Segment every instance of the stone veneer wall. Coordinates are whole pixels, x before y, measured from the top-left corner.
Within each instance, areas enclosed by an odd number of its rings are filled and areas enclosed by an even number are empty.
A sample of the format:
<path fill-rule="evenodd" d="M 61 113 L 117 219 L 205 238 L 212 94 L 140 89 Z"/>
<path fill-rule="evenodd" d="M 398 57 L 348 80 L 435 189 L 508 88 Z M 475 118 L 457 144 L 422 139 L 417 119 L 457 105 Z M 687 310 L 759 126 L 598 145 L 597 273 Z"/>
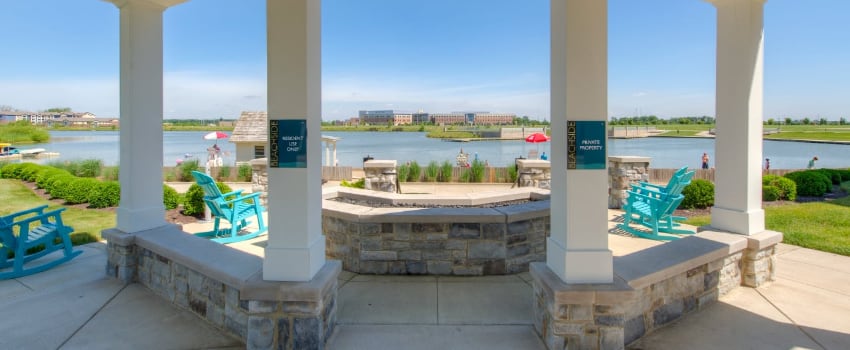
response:
<path fill-rule="evenodd" d="M 622 257 L 616 257 L 614 263 L 615 280 L 613 284 L 565 284 L 543 263 L 533 263 L 531 267 L 534 290 L 534 327 L 549 349 L 622 349 L 645 335 L 682 317 L 716 302 L 720 296 L 741 285 L 749 285 L 748 281 L 766 283 L 774 279 L 773 257 L 775 246 L 781 239 L 781 233 L 767 231 L 759 235 L 749 236 L 710 232 L 672 242 Z"/>
<path fill-rule="evenodd" d="M 517 171 L 518 177 L 517 182 L 519 187 L 534 187 L 544 189 L 551 189 L 551 165 L 549 161 L 545 160 L 523 159 L 516 160 L 517 166 Z"/>
<path fill-rule="evenodd" d="M 188 310 L 220 329 L 244 341 L 247 349 L 323 349 L 334 328 L 337 306 L 337 278 L 341 266 L 339 262 L 330 262 L 309 282 L 270 282 L 261 280 L 261 258 L 186 234 L 178 228 L 167 228 L 158 232 L 146 232 L 132 236 L 114 229 L 103 231 L 107 241 L 108 260 L 106 269 L 108 276 L 117 278 L 127 283 L 140 283 L 161 297 L 180 307 Z M 228 264 L 221 266 L 222 260 Z"/>
<path fill-rule="evenodd" d="M 503 207 L 485 208 L 470 207 L 452 208 L 417 208 L 401 207 L 375 208 L 342 202 L 325 200 L 323 204 L 323 230 L 326 240 L 326 253 L 328 258 L 342 261 L 344 270 L 363 274 L 414 274 L 475 276 L 508 274 L 528 271 L 528 263 L 536 261 L 545 261 L 546 239 L 549 233 L 549 201 L 541 200 Z M 435 197 L 420 199 L 425 201 L 446 202 L 464 199 Z M 532 194 L 516 188 L 516 194 L 505 194 L 506 198 L 516 198 L 519 193 L 527 198 Z M 369 197 L 373 202 L 392 198 Z M 346 190 L 353 193 L 347 195 L 358 195 L 356 190 Z M 328 197 L 335 197 L 337 193 L 328 193 Z M 482 200 L 477 195 L 472 201 Z"/>
<path fill-rule="evenodd" d="M 625 156 L 610 156 L 608 160 L 609 194 L 608 209 L 620 209 L 626 204 L 627 192 L 632 184 L 649 181 L 649 175 L 648 171 L 650 160 L 651 159 L 647 157 Z"/>

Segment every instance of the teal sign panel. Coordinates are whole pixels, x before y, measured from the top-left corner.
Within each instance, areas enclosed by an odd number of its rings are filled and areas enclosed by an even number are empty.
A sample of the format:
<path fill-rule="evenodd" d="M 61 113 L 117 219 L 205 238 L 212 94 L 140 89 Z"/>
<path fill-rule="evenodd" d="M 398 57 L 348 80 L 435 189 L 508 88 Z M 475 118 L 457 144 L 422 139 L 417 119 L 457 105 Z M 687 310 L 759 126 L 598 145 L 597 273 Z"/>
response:
<path fill-rule="evenodd" d="M 291 120 L 269 120 L 269 128 L 270 156 L 269 163 L 271 167 L 280 168 L 307 168 L 307 128 L 306 119 L 293 119 Z"/>
<path fill-rule="evenodd" d="M 567 169 L 605 169 L 607 164 L 606 147 L 607 134 L 605 121 L 567 121 Z"/>

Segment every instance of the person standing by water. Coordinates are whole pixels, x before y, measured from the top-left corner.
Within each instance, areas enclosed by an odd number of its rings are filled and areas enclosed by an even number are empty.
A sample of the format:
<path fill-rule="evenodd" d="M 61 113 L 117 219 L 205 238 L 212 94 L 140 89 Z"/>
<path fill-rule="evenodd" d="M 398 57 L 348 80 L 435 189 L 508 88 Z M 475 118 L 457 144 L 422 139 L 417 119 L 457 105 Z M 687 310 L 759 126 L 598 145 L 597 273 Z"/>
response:
<path fill-rule="evenodd" d="M 807 169 L 814 169 L 815 167 L 815 162 L 819 160 L 817 156 L 814 156 L 809 162 L 807 166 Z"/>
<path fill-rule="evenodd" d="M 706 154 L 708 153 L 703 153 L 702 158 L 702 169 L 709 169 L 709 156 Z"/>
<path fill-rule="evenodd" d="M 769 172 L 770 168 L 770 160 L 771 159 L 767 158 L 765 160 L 765 171 L 766 173 Z"/>

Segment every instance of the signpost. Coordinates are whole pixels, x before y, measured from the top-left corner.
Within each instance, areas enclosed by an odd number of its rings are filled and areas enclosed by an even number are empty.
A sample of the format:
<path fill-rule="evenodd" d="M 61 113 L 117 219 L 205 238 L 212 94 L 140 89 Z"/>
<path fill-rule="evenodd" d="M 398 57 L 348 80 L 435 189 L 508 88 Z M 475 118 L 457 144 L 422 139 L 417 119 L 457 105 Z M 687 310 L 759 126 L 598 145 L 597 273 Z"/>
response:
<path fill-rule="evenodd" d="M 269 166 L 276 168 L 307 168 L 307 126 L 306 119 L 287 119 L 285 120 L 269 120 L 269 129 L 270 153 Z"/>
<path fill-rule="evenodd" d="M 605 121 L 567 121 L 567 170 L 584 169 L 605 169 L 607 164 L 606 149 L 606 142 L 607 138 Z"/>

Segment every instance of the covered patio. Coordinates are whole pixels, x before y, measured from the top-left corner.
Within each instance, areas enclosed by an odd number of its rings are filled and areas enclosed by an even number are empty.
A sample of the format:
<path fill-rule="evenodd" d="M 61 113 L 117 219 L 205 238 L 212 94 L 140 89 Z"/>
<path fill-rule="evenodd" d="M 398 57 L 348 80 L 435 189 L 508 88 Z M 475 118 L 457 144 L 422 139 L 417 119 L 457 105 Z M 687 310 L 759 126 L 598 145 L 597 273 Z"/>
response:
<path fill-rule="evenodd" d="M 607 167 L 574 168 L 566 148 L 571 123 L 602 123 L 607 121 L 607 0 L 551 0 L 551 110 L 552 140 L 551 236 L 547 240 L 546 263 L 531 263 L 530 273 L 534 294 L 535 331 L 549 348 L 616 349 L 689 312 L 711 304 L 724 292 L 720 287 L 758 286 L 774 278 L 774 248 L 782 234 L 765 230 L 761 198 L 763 42 L 763 0 L 711 0 L 717 10 L 717 95 L 716 197 L 711 224 L 700 235 L 658 247 L 651 255 L 669 257 L 661 260 L 634 255 L 616 259 L 608 245 L 607 210 Z M 139 283 L 244 341 L 249 348 L 324 348 L 339 319 L 339 262 L 326 260 L 322 221 L 321 162 L 321 13 L 319 0 L 267 1 L 268 115 L 273 125 L 302 125 L 303 142 L 292 155 L 277 149 L 273 135 L 267 147 L 271 152 L 268 179 L 269 235 L 261 258 L 188 235 L 165 220 L 161 189 L 163 92 L 162 17 L 165 10 L 185 0 L 109 0 L 120 8 L 120 110 L 122 127 L 120 133 L 121 195 L 116 227 L 103 233 L 107 240 L 107 274 L 126 283 Z M 670 294 L 653 295 L 660 285 L 671 285 Z M 298 162 L 283 162 L 287 156 L 302 156 Z M 693 276 L 707 281 L 700 285 Z"/>

